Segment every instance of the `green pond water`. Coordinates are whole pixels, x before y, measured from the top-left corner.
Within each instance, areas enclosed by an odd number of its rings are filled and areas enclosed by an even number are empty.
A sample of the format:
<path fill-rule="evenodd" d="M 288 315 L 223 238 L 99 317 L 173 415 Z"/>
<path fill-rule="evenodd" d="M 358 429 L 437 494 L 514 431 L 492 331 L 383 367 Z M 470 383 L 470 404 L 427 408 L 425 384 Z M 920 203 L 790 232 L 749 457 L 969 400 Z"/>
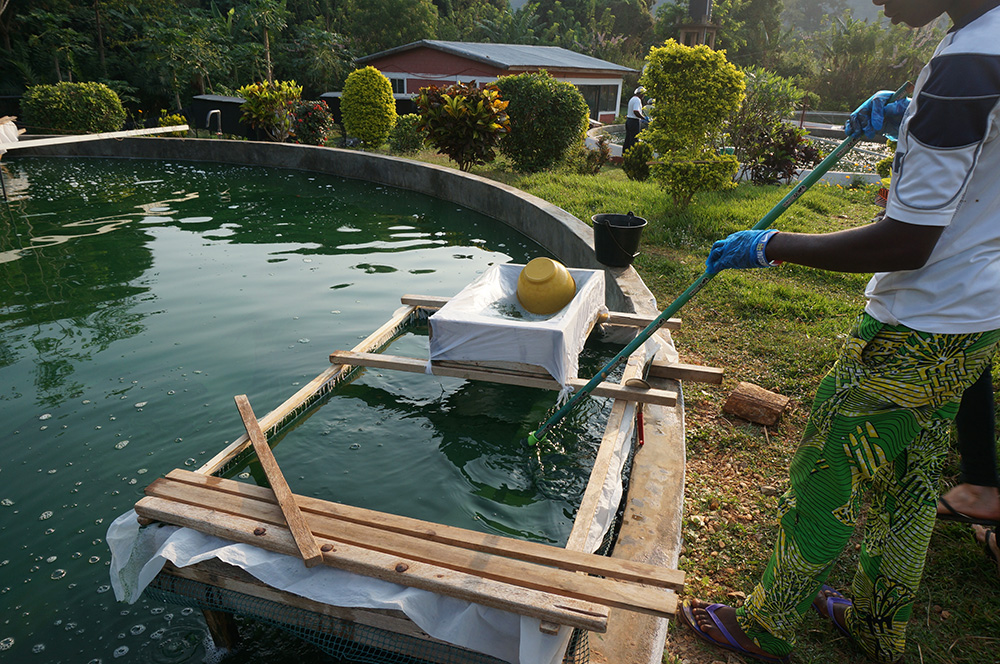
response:
<path fill-rule="evenodd" d="M 142 599 L 134 605 L 118 604 L 110 591 L 105 534 L 110 521 L 133 506 L 149 482 L 177 467 L 195 469 L 244 432 L 232 396 L 246 393 L 260 418 L 325 369 L 331 350 L 351 348 L 390 317 L 403 293 L 452 296 L 493 263 L 524 262 L 546 252 L 499 222 L 437 199 L 372 184 L 304 172 L 198 163 L 20 157 L 2 162 L 9 205 L 0 204 L 0 662 L 202 662 L 213 655 L 201 612 Z M 607 403 L 594 398 L 571 414 L 545 451 L 529 450 L 522 442 L 554 406 L 554 393 L 371 369 L 280 435 L 274 452 L 294 492 L 468 528 L 560 544 L 564 543 L 601 434 Z M 238 662 L 327 661 L 279 633 L 251 640 Z M 427 357 L 426 328 L 413 328 L 387 351 L 413 357 Z M 593 374 L 615 349 L 587 347 L 579 375 Z M 262 476 L 254 463 L 228 473 L 250 483 Z"/>

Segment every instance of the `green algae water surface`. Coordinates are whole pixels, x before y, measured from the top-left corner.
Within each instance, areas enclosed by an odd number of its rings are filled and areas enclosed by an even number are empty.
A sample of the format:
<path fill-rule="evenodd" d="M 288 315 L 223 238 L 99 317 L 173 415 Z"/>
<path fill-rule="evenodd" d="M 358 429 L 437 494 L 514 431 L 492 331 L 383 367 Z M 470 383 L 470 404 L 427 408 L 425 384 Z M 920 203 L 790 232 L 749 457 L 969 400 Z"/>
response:
<path fill-rule="evenodd" d="M 20 158 L 2 162 L 9 205 L 0 204 L 0 662 L 200 662 L 212 654 L 200 611 L 142 600 L 133 605 L 118 604 L 109 590 L 107 524 L 134 504 L 151 481 L 177 467 L 197 468 L 243 432 L 232 395 L 247 394 L 260 418 L 327 367 L 331 350 L 351 348 L 390 317 L 403 293 L 452 296 L 494 262 L 523 262 L 546 252 L 501 223 L 433 198 L 363 182 L 304 172 L 195 163 L 88 159 Z M 369 370 L 285 434 L 274 452 L 295 492 L 450 524 L 560 544 L 568 534 L 600 434 L 594 416 L 605 406 L 596 400 L 567 421 L 572 441 L 539 454 L 523 449 L 520 440 L 545 417 L 555 398 L 539 391 Z M 290 661 L 303 661 L 298 643 L 270 635 L 238 656 L 238 661 L 276 663 L 286 650 Z M 396 342 L 388 352 L 426 358 L 426 331 L 417 330 Z M 592 350 L 582 362 L 581 376 L 594 372 L 608 354 Z M 255 481 L 254 465 L 232 471 L 243 481 Z"/>

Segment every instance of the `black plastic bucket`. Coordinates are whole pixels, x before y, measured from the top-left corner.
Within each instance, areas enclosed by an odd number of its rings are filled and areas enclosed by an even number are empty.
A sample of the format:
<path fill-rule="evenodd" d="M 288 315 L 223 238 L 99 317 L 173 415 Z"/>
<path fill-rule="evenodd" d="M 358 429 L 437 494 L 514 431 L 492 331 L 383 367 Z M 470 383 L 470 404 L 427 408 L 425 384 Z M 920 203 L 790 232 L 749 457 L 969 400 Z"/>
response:
<path fill-rule="evenodd" d="M 592 216 L 595 252 L 597 260 L 602 264 L 613 267 L 628 267 L 637 255 L 642 231 L 647 222 L 644 218 L 634 216 L 631 211 L 627 214 L 600 214 Z"/>

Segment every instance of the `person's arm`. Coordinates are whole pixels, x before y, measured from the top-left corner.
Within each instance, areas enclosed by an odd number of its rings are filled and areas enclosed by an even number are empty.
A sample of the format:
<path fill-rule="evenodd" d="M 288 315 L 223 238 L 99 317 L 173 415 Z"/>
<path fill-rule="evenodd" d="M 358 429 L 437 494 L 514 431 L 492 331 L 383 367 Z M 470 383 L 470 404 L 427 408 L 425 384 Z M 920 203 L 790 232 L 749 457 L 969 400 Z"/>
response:
<path fill-rule="evenodd" d="M 825 234 L 810 234 L 779 232 L 775 230 L 747 230 L 734 233 L 713 245 L 706 263 L 706 270 L 713 274 L 725 269 L 740 269 L 766 267 L 788 262 L 831 271 L 871 273 L 918 269 L 926 263 L 943 231 L 942 226 L 925 226 L 906 223 L 884 217 L 878 222 L 862 227 Z"/>
<path fill-rule="evenodd" d="M 766 257 L 769 261 L 789 262 L 821 269 L 844 272 L 868 273 L 918 269 L 926 263 L 945 227 L 908 224 L 887 217 L 875 223 L 847 230 L 824 234 L 810 234 L 779 232 L 767 242 Z"/>

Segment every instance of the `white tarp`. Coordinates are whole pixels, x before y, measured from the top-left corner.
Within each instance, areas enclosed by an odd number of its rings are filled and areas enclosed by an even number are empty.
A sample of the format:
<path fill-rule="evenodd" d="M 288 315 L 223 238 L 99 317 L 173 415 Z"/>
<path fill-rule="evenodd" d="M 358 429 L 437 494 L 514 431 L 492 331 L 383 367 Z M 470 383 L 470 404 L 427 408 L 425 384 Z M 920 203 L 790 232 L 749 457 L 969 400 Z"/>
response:
<path fill-rule="evenodd" d="M 431 637 L 516 664 L 559 664 L 573 629 L 563 626 L 556 635 L 541 633 L 539 620 L 414 588 L 407 587 L 325 566 L 306 568 L 301 559 L 222 539 L 192 529 L 160 524 L 140 527 L 133 509 L 116 518 L 109 528 L 106 539 L 112 553 L 110 576 L 116 600 L 134 603 L 168 560 L 180 568 L 215 558 L 243 569 L 269 586 L 332 606 L 400 610 Z"/>
<path fill-rule="evenodd" d="M 577 377 L 579 356 L 589 332 L 598 316 L 606 312 L 604 274 L 602 270 L 568 269 L 576 283 L 577 291 L 573 300 L 560 311 L 546 317 L 525 311 L 516 298 L 517 280 L 524 265 L 512 264 L 499 264 L 491 267 L 429 318 L 430 330 L 430 360 L 513 362 L 544 367 L 564 388 L 569 379 Z"/>

